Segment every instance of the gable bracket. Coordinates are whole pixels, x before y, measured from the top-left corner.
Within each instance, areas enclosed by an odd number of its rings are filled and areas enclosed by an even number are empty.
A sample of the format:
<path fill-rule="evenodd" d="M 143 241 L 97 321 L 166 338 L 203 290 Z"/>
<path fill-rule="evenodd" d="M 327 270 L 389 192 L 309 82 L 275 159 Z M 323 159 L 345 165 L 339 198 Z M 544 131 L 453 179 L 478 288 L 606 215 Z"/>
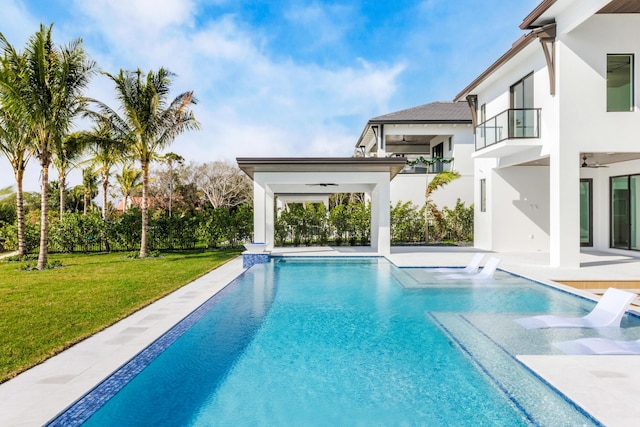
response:
<path fill-rule="evenodd" d="M 556 62 L 556 51 L 555 47 L 556 35 L 556 24 L 552 23 L 536 29 L 532 31 L 540 41 L 544 54 L 549 75 L 550 93 L 554 97 L 556 90 L 556 68 L 555 70 Z"/>
<path fill-rule="evenodd" d="M 478 124 L 477 121 L 478 99 L 477 95 L 468 95 L 466 98 L 468 104 L 470 109 L 472 121 L 473 132 L 475 133 L 475 130 Z"/>

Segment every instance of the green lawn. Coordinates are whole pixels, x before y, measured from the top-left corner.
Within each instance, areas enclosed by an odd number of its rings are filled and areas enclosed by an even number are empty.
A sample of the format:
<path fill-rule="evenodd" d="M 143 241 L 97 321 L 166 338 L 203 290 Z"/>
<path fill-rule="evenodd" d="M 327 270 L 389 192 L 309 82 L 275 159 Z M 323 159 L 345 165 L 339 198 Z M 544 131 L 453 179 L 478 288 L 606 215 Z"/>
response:
<path fill-rule="evenodd" d="M 236 250 L 218 251 L 167 253 L 158 258 L 129 259 L 122 253 L 78 255 L 52 255 L 49 260 L 60 260 L 64 267 L 41 271 L 28 271 L 18 270 L 21 263 L 0 261 L 0 383 L 110 325 L 221 265 L 241 253 Z"/>

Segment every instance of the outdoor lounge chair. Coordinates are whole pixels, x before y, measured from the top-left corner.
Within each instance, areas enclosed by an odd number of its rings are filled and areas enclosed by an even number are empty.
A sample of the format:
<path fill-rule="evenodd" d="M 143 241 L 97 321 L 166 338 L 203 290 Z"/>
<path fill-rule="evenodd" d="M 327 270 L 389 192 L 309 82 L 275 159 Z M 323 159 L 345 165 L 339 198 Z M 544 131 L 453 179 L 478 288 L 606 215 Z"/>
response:
<path fill-rule="evenodd" d="M 619 327 L 622 317 L 630 303 L 638 296 L 636 294 L 615 288 L 609 288 L 603 295 L 592 311 L 584 317 L 573 318 L 569 318 L 552 315 L 545 315 L 516 319 L 515 321 L 527 329 L 550 328 L 590 328 L 613 327 Z"/>
<path fill-rule="evenodd" d="M 501 260 L 495 257 L 491 257 L 487 262 L 480 272 L 475 274 L 458 274 L 460 273 L 436 276 L 437 279 L 464 279 L 481 280 L 492 279 L 497 267 Z"/>
<path fill-rule="evenodd" d="M 483 258 L 484 258 L 484 254 L 480 253 L 476 253 L 472 259 L 467 266 L 461 269 L 459 268 L 437 268 L 433 269 L 433 272 L 442 273 L 454 273 L 475 274 L 477 273 Z"/>
<path fill-rule="evenodd" d="M 604 338 L 584 338 L 575 340 L 553 343 L 554 346 L 567 354 L 578 355 L 635 355 L 640 354 L 640 340 L 632 341 L 623 341 Z"/>

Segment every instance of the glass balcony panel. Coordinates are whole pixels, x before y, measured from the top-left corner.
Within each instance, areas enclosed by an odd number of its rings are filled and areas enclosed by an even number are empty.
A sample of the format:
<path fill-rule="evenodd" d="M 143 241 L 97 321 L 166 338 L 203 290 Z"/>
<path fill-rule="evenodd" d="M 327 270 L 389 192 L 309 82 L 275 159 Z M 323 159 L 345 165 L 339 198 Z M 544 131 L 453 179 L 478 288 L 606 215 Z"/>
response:
<path fill-rule="evenodd" d="M 540 109 L 509 109 L 487 120 L 476 128 L 476 151 L 507 139 L 532 138 L 539 138 Z"/>

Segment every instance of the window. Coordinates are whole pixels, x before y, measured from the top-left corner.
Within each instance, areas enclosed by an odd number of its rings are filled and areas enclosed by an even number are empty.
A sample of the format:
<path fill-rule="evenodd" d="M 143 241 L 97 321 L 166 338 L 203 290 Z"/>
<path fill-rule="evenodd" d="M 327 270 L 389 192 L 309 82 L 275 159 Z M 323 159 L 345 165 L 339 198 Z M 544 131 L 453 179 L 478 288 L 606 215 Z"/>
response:
<path fill-rule="evenodd" d="M 533 72 L 510 87 L 510 92 L 511 97 L 510 100 L 512 112 L 509 117 L 511 124 L 509 131 L 509 138 L 533 137 L 535 130 L 535 118 L 533 109 L 534 105 L 533 97 L 534 93 L 533 86 Z"/>
<path fill-rule="evenodd" d="M 607 112 L 633 111 L 633 105 L 634 101 L 633 96 L 634 89 L 633 80 L 633 55 L 629 54 L 607 54 Z"/>
<path fill-rule="evenodd" d="M 480 107 L 480 123 L 484 123 L 486 120 L 486 104 L 483 103 Z"/>
<path fill-rule="evenodd" d="M 448 139 L 448 151 L 451 152 L 452 150 L 452 139 L 451 135 Z"/>
<path fill-rule="evenodd" d="M 530 109 L 534 107 L 533 96 L 533 72 L 511 86 L 510 90 L 511 98 L 511 109 Z"/>
<path fill-rule="evenodd" d="M 444 153 L 444 144 L 443 142 L 432 148 L 432 160 L 438 160 L 433 165 L 431 169 L 431 173 L 439 173 L 444 171 L 442 160 Z"/>
<path fill-rule="evenodd" d="M 480 211 L 482 212 L 486 212 L 486 179 L 480 179 Z"/>

